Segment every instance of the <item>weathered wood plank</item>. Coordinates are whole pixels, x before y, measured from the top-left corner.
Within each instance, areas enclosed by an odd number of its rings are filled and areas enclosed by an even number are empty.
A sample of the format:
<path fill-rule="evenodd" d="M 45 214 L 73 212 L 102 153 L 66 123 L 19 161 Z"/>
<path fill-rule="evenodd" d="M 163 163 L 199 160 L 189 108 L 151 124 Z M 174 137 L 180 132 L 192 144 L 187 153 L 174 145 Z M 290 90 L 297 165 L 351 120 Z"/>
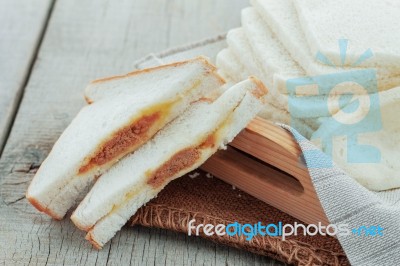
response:
<path fill-rule="evenodd" d="M 42 32 L 45 26 L 52 0 L 35 0 L 31 1 L 17 0 L 0 0 L 0 155 L 13 118 L 18 106 L 23 89 L 32 61 L 36 55 L 37 48 L 42 36 Z"/>
<path fill-rule="evenodd" d="M 100 251 L 93 250 L 84 238 L 84 233 L 76 229 L 68 218 L 58 223 L 38 213 L 28 203 L 24 196 L 26 189 L 38 166 L 44 159 L 60 134 L 83 105 L 82 90 L 87 82 L 97 77 L 130 71 L 136 59 L 150 52 L 162 50 L 168 47 L 207 37 L 239 25 L 240 9 L 247 4 L 247 0 L 234 0 L 216 1 L 212 0 L 192 1 L 178 0 L 170 1 L 144 0 L 136 1 L 126 0 L 116 1 L 98 0 L 94 1 L 58 0 L 55 5 L 44 40 L 35 63 L 16 119 L 0 163 L 1 184 L 0 189 L 0 263 L 8 265 L 43 264 L 58 265 L 62 264 L 73 265 L 87 264 L 92 265 L 156 265 L 160 264 L 209 265 L 233 264 L 242 265 L 275 265 L 274 261 L 253 254 L 222 246 L 197 238 L 162 230 L 138 227 L 132 228 L 125 228 L 108 244 Z"/>

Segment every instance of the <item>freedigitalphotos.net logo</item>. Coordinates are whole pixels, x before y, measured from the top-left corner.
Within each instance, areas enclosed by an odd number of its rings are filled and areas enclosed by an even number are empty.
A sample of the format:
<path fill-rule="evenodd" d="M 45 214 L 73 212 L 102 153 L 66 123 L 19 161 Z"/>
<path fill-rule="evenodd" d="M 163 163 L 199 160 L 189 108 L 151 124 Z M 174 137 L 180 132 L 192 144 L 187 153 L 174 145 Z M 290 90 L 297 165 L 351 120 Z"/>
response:
<path fill-rule="evenodd" d="M 279 237 L 283 240 L 290 236 L 304 235 L 313 236 L 318 234 L 324 236 L 328 235 L 333 236 L 339 235 L 342 236 L 347 236 L 351 235 L 356 236 L 365 236 L 372 237 L 383 236 L 385 230 L 380 225 L 376 225 L 369 226 L 363 225 L 356 227 L 351 227 L 347 224 L 330 224 L 325 226 L 320 223 L 316 224 L 309 224 L 307 225 L 295 222 L 294 224 L 283 224 L 282 222 L 265 224 L 260 221 L 254 224 L 243 224 L 236 222 L 225 225 L 226 224 L 196 224 L 196 219 L 191 219 L 188 224 L 188 236 L 194 235 L 198 236 L 201 234 L 208 236 L 223 236 L 227 235 L 232 237 L 237 236 L 244 236 L 247 241 L 251 241 L 255 236 L 263 236 Z"/>
<path fill-rule="evenodd" d="M 358 142 L 359 134 L 380 131 L 382 127 L 376 72 L 374 69 L 360 68 L 356 70 L 341 71 L 330 74 L 316 76 L 291 79 L 287 81 L 288 99 L 288 106 L 291 117 L 291 127 L 296 128 L 303 128 L 302 123 L 316 124 L 321 127 L 311 135 L 311 140 L 318 140 L 324 152 L 328 155 L 332 156 L 335 137 L 346 137 L 347 141 L 346 150 L 348 163 L 379 163 L 381 159 L 380 151 L 376 147 Z M 342 66 L 345 62 L 348 40 L 340 39 L 339 44 Z M 368 48 L 352 66 L 356 67 L 372 56 L 372 51 Z M 332 161 L 321 160 L 307 166 L 311 168 L 332 167 Z M 334 64 L 322 54 L 318 52 L 316 59 L 322 63 L 335 68 Z"/>

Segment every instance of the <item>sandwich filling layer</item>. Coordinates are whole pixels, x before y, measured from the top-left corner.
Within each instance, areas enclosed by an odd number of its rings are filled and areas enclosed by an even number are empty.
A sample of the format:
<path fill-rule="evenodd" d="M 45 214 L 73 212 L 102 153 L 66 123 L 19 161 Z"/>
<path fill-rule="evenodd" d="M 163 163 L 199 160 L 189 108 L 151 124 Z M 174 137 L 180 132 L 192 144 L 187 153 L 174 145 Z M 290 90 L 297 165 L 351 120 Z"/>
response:
<path fill-rule="evenodd" d="M 106 215 L 97 221 L 94 226 L 85 230 L 92 230 L 100 221 L 105 219 L 125 206 L 131 200 L 144 191 L 146 191 L 146 186 L 157 193 L 167 184 L 175 178 L 198 167 L 210 156 L 216 151 L 218 147 L 223 141 L 224 133 L 229 129 L 232 119 L 233 113 L 224 119 L 214 132 L 210 133 L 204 138 L 197 142 L 201 143 L 192 147 L 184 148 L 168 158 L 161 166 L 154 170 L 148 170 L 145 174 L 146 178 L 143 183 L 137 184 L 131 188 L 129 192 L 125 194 L 124 199 L 119 203 L 114 205 L 111 211 Z"/>
<path fill-rule="evenodd" d="M 209 148 L 214 148 L 216 143 L 215 134 L 210 134 L 203 143 L 196 147 L 188 148 L 182 150 L 178 152 L 174 155 L 167 161 L 153 172 L 152 174 L 148 174 L 148 179 L 147 184 L 155 188 L 160 187 L 167 180 L 175 175 L 181 171 L 194 165 L 201 157 L 202 150 Z"/>
<path fill-rule="evenodd" d="M 114 230 L 119 230 L 120 227 L 113 224 L 114 219 L 123 219 L 128 218 L 141 206 L 136 206 L 133 213 L 126 213 L 130 206 L 135 206 L 135 200 L 145 200 L 143 204 L 155 197 L 170 181 L 198 167 L 216 151 L 219 147 L 223 145 L 228 131 L 230 130 L 233 119 L 234 111 L 225 118 L 214 132 L 208 133 L 205 137 L 198 141 L 198 145 L 192 147 L 184 148 L 173 155 L 160 166 L 153 171 L 148 171 L 146 174 L 147 180 L 143 183 L 138 183 L 125 195 L 124 200 L 119 203 L 114 205 L 111 211 L 106 215 L 98 220 L 88 231 L 86 238 L 98 249 L 102 248 L 103 244 L 109 239 L 108 235 L 112 236 L 115 234 Z M 109 228 L 110 223 L 114 225 L 116 228 Z M 107 230 L 107 234 L 103 235 L 103 230 Z"/>
<path fill-rule="evenodd" d="M 165 182 L 176 175 L 180 172 L 195 165 L 199 161 L 201 160 L 201 156 L 203 151 L 208 148 L 212 149 L 216 147 L 217 137 L 219 129 L 217 131 L 211 134 L 199 145 L 194 147 L 186 148 L 176 153 L 156 170 L 146 172 L 147 180 L 147 185 L 149 185 L 155 189 L 162 187 Z M 125 196 L 125 200 L 124 200 L 119 204 L 114 205 L 112 209 L 109 214 L 113 213 L 115 211 L 123 204 L 134 197 L 142 191 L 142 187 L 135 187 L 128 192 Z"/>
<path fill-rule="evenodd" d="M 95 166 L 99 166 L 104 164 L 125 153 L 128 148 L 134 146 L 143 141 L 144 138 L 149 130 L 161 117 L 161 112 L 158 112 L 145 116 L 133 123 L 118 131 L 96 151 L 95 155 L 86 160 L 89 161 L 79 169 L 79 175 L 89 170 Z"/>

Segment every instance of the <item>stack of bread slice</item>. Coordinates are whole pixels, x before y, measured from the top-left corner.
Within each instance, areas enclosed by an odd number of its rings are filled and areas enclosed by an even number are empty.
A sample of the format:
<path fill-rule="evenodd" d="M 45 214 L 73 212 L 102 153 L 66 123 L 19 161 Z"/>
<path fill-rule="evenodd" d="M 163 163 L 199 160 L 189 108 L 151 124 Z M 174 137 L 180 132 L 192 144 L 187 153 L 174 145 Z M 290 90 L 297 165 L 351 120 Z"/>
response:
<path fill-rule="evenodd" d="M 400 155 L 399 147 L 400 143 L 400 118 L 398 114 L 400 113 L 400 86 L 392 89 L 368 96 L 364 95 L 359 98 L 359 101 L 379 102 L 379 104 L 371 104 L 370 116 L 356 128 L 349 126 L 349 119 L 360 120 L 365 114 L 359 112 L 350 118 L 346 109 L 352 109 L 351 105 L 346 106 L 344 110 L 337 113 L 331 118 L 326 120 L 313 134 L 314 138 L 326 139 L 330 137 L 331 132 L 335 132 L 335 137 L 331 146 L 321 147 L 332 152 L 332 157 L 335 162 L 352 177 L 362 185 L 367 188 L 374 191 L 382 191 L 390 189 L 400 188 L 400 163 L 398 159 Z M 374 119 L 376 113 L 380 118 Z"/>
<path fill-rule="evenodd" d="M 354 56 L 340 62 L 340 65 L 332 65 L 328 63 L 330 58 L 324 57 L 324 50 L 319 46 L 311 51 L 307 36 L 316 37 L 315 32 L 326 32 L 321 38 L 325 38 L 323 43 L 333 42 L 329 49 L 335 49 L 339 51 L 338 40 L 329 35 L 328 25 L 333 22 L 325 20 L 322 14 L 338 11 L 340 5 L 336 5 L 336 9 L 328 10 L 316 1 L 286 0 L 279 1 L 275 0 L 250 0 L 252 7 L 243 9 L 241 15 L 242 26 L 230 31 L 227 36 L 228 47 L 220 52 L 217 57 L 217 66 L 221 68 L 221 74 L 229 81 L 236 82 L 251 74 L 257 75 L 271 90 L 267 98 L 268 104 L 265 109 L 260 115 L 272 121 L 295 125 L 302 134 L 310 138 L 312 133 L 316 130 L 324 119 L 320 119 L 334 114 L 339 110 L 334 108 L 328 114 L 325 107 L 319 108 L 327 99 L 327 95 L 315 95 L 315 90 L 301 90 L 297 96 L 309 96 L 303 101 L 298 97 L 289 103 L 288 81 L 298 78 L 339 73 L 372 67 L 376 70 L 377 87 L 379 91 L 388 90 L 400 84 L 400 64 L 396 65 L 392 61 L 392 65 L 378 64 L 369 65 L 374 62 L 371 57 L 362 62 L 356 62 Z M 325 26 L 325 31 L 316 29 L 311 33 L 305 25 L 314 25 L 306 20 L 312 20 L 313 15 L 322 19 L 313 24 Z M 307 118 L 293 111 L 309 105 L 315 103 L 314 107 Z M 305 23 L 300 23 L 298 11 L 303 9 Z M 312 14 L 312 1 L 319 9 Z M 332 52 L 330 57 L 341 58 L 342 54 L 336 54 Z M 350 55 L 351 49 L 351 36 L 348 36 Z M 389 46 L 387 51 L 395 50 L 400 54 L 394 47 Z M 342 27 L 348 27 L 348 20 L 339 25 L 346 24 Z M 335 16 L 340 22 L 340 14 Z M 357 0 L 352 0 L 349 2 L 357 2 Z M 351 61 L 354 65 L 348 65 Z"/>
<path fill-rule="evenodd" d="M 387 146 L 388 140 L 397 139 L 396 135 L 395 124 L 400 124 L 399 120 L 388 112 L 390 106 L 400 105 L 397 91 L 400 84 L 400 32 L 398 28 L 400 9 L 400 2 L 393 0 L 384 1 L 362 0 L 250 0 L 251 6 L 241 10 L 241 27 L 229 31 L 227 35 L 227 47 L 217 55 L 217 64 L 221 73 L 227 80 L 234 83 L 251 74 L 257 75 L 271 90 L 266 99 L 268 103 L 260 114 L 263 118 L 276 122 L 284 123 L 292 126 L 309 139 L 331 138 L 342 131 L 344 137 L 355 132 L 368 133 L 372 141 L 381 148 L 382 160 L 374 164 L 361 164 L 349 163 L 347 153 L 342 151 L 345 144 L 339 143 L 340 148 L 335 151 L 321 147 L 341 166 L 366 187 L 375 190 L 383 190 L 400 186 L 399 180 L 381 181 L 389 175 L 396 176 L 400 169 L 400 164 L 394 163 L 390 158 L 393 148 Z M 370 96 L 376 94 L 382 104 L 369 109 L 377 115 L 372 123 L 385 125 L 379 131 L 385 132 L 386 140 L 381 139 L 382 132 L 363 132 L 362 124 L 354 124 L 358 129 L 351 132 L 343 132 L 349 121 L 342 121 L 350 115 L 344 115 L 342 109 L 346 108 L 351 113 L 349 106 L 355 106 L 354 102 L 360 101 L 365 92 Z M 306 79 L 317 86 L 301 86 L 293 92 L 292 85 Z M 338 104 L 342 92 L 343 96 L 348 93 L 349 99 Z M 360 74 L 363 84 L 368 88 L 360 93 Z M 337 119 L 341 119 L 343 125 L 332 126 Z M 336 89 L 319 90 L 324 87 Z M 342 73 L 347 78 L 342 81 Z M 368 139 L 363 140 L 368 143 Z"/>
<path fill-rule="evenodd" d="M 262 108 L 267 90 L 259 80 L 253 77 L 247 78 L 229 88 L 223 87 L 225 82 L 216 72 L 216 68 L 205 58 L 200 57 L 195 59 L 134 72 L 126 75 L 94 81 L 86 89 L 85 96 L 89 104 L 82 109 L 60 137 L 38 171 L 27 192 L 27 198 L 37 209 L 56 219 L 62 219 L 65 215 L 90 188 L 90 191 L 72 215 L 73 222 L 80 228 L 88 232 L 87 239 L 100 249 L 128 220 L 141 206 L 153 198 L 172 180 L 198 167 L 220 148 L 224 148 L 257 114 Z"/>

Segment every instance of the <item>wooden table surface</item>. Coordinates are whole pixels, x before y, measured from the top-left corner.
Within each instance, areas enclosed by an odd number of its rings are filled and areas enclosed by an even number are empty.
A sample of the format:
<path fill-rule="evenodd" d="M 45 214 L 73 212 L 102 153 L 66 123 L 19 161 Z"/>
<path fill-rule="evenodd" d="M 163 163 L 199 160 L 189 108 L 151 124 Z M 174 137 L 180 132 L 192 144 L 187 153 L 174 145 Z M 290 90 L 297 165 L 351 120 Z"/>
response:
<path fill-rule="evenodd" d="M 76 229 L 68 218 L 58 223 L 39 213 L 29 205 L 24 196 L 27 187 L 35 171 L 46 156 L 57 138 L 84 104 L 81 91 L 88 82 L 96 78 L 130 71 L 135 60 L 148 54 L 218 34 L 240 25 L 240 10 L 248 4 L 248 0 L 167 0 L 114 0 L 0 0 L 0 180 L 0 263 L 6 265 L 25 265 L 29 264 L 48 265 L 82 265 L 160 265 L 282 265 L 270 259 L 196 238 L 164 230 L 143 227 L 125 228 L 101 251 L 93 250 L 84 237 L 84 233 Z"/>

